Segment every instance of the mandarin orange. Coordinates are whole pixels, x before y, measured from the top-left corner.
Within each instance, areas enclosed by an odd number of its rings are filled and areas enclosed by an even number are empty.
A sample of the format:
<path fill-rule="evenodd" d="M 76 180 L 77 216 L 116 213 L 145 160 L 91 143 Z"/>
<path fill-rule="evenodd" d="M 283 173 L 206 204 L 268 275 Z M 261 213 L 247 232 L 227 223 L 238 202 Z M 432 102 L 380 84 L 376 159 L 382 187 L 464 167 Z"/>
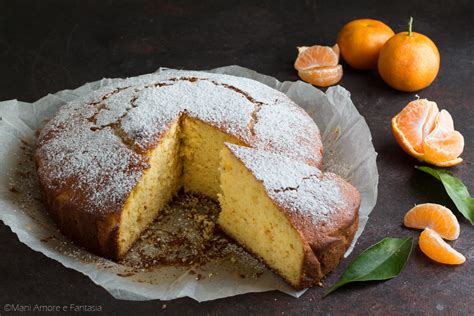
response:
<path fill-rule="evenodd" d="M 409 25 L 409 31 L 398 33 L 387 41 L 380 50 L 380 54 L 378 60 L 378 71 L 383 80 L 389 85 L 394 88 L 401 91 L 411 92 L 420 90 L 430 85 L 435 79 L 438 73 L 440 65 L 440 57 L 438 49 L 432 40 L 425 35 L 411 31 L 411 19 Z M 341 47 L 342 54 L 344 57 L 344 51 Z"/>
<path fill-rule="evenodd" d="M 380 50 L 387 40 L 395 34 L 391 28 L 382 22 L 374 19 L 358 19 L 350 22 L 343 26 L 337 37 L 337 42 L 340 48 L 343 59 L 351 66 L 357 69 L 376 69 Z"/>

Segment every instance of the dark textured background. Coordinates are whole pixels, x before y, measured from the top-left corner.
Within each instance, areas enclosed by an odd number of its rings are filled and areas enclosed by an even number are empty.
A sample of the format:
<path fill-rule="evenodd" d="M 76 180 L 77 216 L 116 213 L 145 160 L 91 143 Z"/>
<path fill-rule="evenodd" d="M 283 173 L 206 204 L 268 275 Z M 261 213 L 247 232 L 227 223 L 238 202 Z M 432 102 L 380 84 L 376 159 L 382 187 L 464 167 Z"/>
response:
<path fill-rule="evenodd" d="M 292 64 L 296 56 L 295 46 L 317 44 L 333 45 L 338 31 L 345 22 L 357 18 L 371 17 L 383 20 L 397 32 L 404 30 L 409 16 L 414 15 L 414 30 L 425 34 L 435 41 L 441 52 L 441 68 L 438 78 L 431 86 L 417 94 L 435 101 L 453 115 L 457 129 L 465 136 L 464 163 L 452 170 L 474 191 L 472 162 L 474 158 L 474 93 L 473 89 L 474 63 L 473 3 L 468 1 L 445 2 L 439 1 L 297 1 L 278 2 L 202 1 L 2 1 L 0 5 L 0 101 L 14 98 L 31 102 L 50 92 L 73 87 L 105 77 L 131 76 L 151 72 L 161 66 L 190 69 L 204 69 L 233 64 L 241 65 L 283 80 L 298 80 Z M 295 299 L 277 292 L 244 295 L 200 304 L 188 298 L 166 302 L 166 308 L 162 309 L 164 302 L 129 302 L 116 300 L 80 273 L 70 270 L 21 244 L 11 230 L 0 223 L 0 315 L 5 303 L 54 305 L 73 304 L 101 305 L 107 313 L 232 314 L 249 314 L 375 313 L 414 314 L 423 313 L 474 314 L 472 295 L 474 288 L 474 229 L 457 213 L 461 225 L 461 237 L 452 244 L 469 258 L 463 266 L 455 267 L 438 265 L 426 258 L 416 246 L 405 269 L 399 277 L 389 281 L 347 286 L 325 299 L 321 298 L 323 290 L 317 287 L 309 290 L 301 299 Z M 375 72 L 354 71 L 344 64 L 345 75 L 340 83 L 350 91 L 355 104 L 370 126 L 378 156 L 380 179 L 378 202 L 365 230 L 349 260 L 345 260 L 324 282 L 332 284 L 352 259 L 363 249 L 386 236 L 418 236 L 418 232 L 405 229 L 401 224 L 404 213 L 416 203 L 431 202 L 440 203 L 455 209 L 439 183 L 414 169 L 416 161 L 402 152 L 391 135 L 389 119 L 413 98 L 415 94 L 397 92 L 386 86 Z"/>

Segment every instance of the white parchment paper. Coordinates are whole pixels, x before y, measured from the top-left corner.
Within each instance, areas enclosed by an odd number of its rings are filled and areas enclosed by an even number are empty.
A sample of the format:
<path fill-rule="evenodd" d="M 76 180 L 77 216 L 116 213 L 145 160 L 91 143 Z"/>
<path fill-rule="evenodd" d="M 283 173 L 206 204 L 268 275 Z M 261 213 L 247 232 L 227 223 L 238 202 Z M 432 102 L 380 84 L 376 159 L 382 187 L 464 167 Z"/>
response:
<path fill-rule="evenodd" d="M 191 270 L 168 267 L 151 271 L 145 271 L 131 276 L 124 273 L 125 269 L 118 264 L 90 254 L 68 241 L 57 229 L 47 214 L 41 202 L 33 163 L 28 157 L 34 147 L 36 132 L 64 104 L 113 82 L 118 79 L 102 79 L 102 80 L 86 84 L 74 90 L 65 90 L 48 95 L 33 103 L 22 102 L 15 100 L 0 102 L 0 219 L 16 233 L 21 242 L 68 267 L 86 275 L 95 283 L 101 286 L 117 299 L 136 300 L 148 300 L 155 299 L 168 300 L 187 296 L 199 301 L 211 300 L 245 293 L 277 290 L 296 297 L 302 295 L 305 291 L 295 291 L 267 269 L 257 278 L 241 278 L 231 268 L 222 266 L 205 267 L 201 272 L 212 271 L 199 280 Z M 281 82 L 276 79 L 239 66 L 228 66 L 211 70 L 210 72 L 234 75 L 256 80 L 285 93 L 295 102 L 305 109 L 318 125 L 320 129 L 325 149 L 324 168 L 338 174 L 352 183 L 360 191 L 362 200 L 360 211 L 359 228 L 350 249 L 346 253 L 346 257 L 352 250 L 353 246 L 362 233 L 377 199 L 378 172 L 376 164 L 376 153 L 372 144 L 370 131 L 364 119 L 359 113 L 350 98 L 350 93 L 341 86 L 331 87 L 325 93 L 310 85 L 302 82 Z M 157 71 L 167 71 L 163 68 Z"/>

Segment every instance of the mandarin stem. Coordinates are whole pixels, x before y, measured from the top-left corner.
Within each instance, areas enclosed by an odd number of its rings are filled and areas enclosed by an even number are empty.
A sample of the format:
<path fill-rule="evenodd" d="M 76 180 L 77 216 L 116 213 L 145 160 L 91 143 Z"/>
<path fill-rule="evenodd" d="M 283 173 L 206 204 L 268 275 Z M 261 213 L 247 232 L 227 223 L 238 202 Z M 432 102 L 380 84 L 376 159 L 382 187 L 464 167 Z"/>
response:
<path fill-rule="evenodd" d="M 413 17 L 410 17 L 408 24 L 408 36 L 412 36 L 412 31 Z"/>

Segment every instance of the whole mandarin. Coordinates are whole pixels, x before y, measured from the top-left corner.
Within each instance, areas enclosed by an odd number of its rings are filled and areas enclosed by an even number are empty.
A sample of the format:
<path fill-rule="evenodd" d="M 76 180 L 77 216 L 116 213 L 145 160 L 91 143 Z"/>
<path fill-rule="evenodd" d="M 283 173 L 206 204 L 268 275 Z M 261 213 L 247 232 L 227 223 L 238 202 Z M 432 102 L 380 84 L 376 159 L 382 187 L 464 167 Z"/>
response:
<path fill-rule="evenodd" d="M 422 34 L 411 31 L 411 23 L 409 23 L 409 32 L 402 32 L 395 35 L 382 47 L 378 61 L 378 71 L 383 80 L 392 87 L 401 91 L 412 92 L 420 90 L 430 85 L 435 79 L 438 73 L 440 65 L 440 57 L 438 49 L 432 40 Z"/>
<path fill-rule="evenodd" d="M 380 50 L 385 43 L 389 39 L 395 34 L 391 28 L 382 22 L 374 19 L 357 19 L 346 24 L 339 33 L 337 39 L 337 44 L 339 45 L 341 54 L 345 61 L 351 66 L 357 69 L 377 69 L 377 62 Z"/>

